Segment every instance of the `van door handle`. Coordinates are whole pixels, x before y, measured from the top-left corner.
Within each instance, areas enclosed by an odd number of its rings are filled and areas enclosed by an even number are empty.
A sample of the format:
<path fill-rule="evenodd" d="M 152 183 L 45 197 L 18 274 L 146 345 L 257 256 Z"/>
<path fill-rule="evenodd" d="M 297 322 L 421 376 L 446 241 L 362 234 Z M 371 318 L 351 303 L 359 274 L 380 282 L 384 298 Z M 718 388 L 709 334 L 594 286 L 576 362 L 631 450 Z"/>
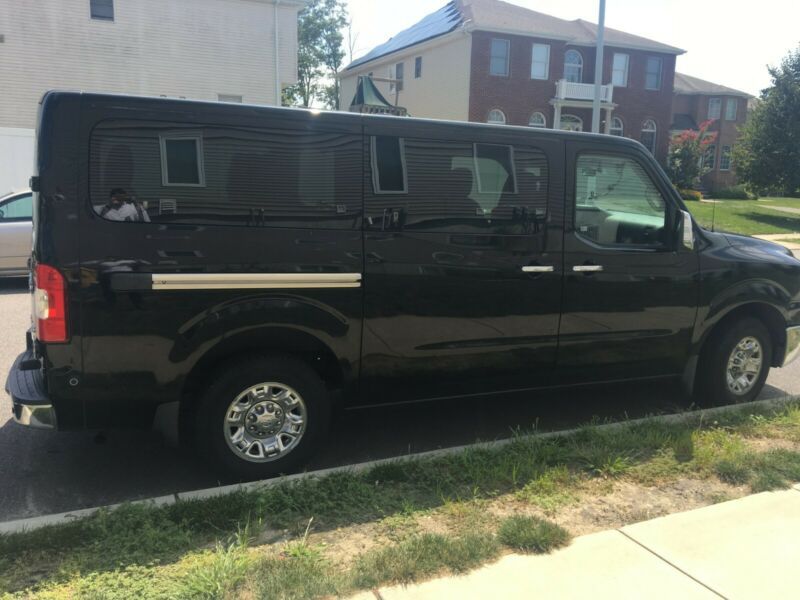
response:
<path fill-rule="evenodd" d="M 576 265 L 572 267 L 574 272 L 582 272 L 586 273 L 595 272 L 602 272 L 604 269 L 602 265 Z"/>
<path fill-rule="evenodd" d="M 554 266 L 523 266 L 522 271 L 526 273 L 547 273 L 554 272 Z"/>

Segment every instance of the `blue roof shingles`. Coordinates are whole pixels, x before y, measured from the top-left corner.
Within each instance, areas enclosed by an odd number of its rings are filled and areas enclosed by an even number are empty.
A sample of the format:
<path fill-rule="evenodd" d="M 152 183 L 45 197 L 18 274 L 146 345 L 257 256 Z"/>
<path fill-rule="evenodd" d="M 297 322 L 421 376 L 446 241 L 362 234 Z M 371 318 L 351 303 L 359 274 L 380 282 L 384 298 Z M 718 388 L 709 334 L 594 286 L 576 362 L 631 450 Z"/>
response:
<path fill-rule="evenodd" d="M 455 2 L 449 2 L 446 6 L 424 18 L 413 26 L 399 33 L 383 44 L 376 47 L 363 57 L 355 60 L 348 66 L 347 70 L 408 47 L 451 32 L 461 25 L 462 17 Z"/>

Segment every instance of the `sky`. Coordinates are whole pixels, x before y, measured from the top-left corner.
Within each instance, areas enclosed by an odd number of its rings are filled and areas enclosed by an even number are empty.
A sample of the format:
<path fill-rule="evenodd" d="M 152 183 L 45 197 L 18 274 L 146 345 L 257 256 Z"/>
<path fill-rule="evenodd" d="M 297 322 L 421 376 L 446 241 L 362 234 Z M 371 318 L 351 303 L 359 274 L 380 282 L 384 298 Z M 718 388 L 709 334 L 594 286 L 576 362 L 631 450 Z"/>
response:
<path fill-rule="evenodd" d="M 800 0 L 637 0 L 606 0 L 606 26 L 684 49 L 687 53 L 677 58 L 677 71 L 756 95 L 771 82 L 766 65 L 777 66 L 786 54 L 800 45 Z M 354 59 L 446 4 L 448 0 L 348 0 L 355 46 Z M 597 23 L 600 0 L 509 0 L 514 4 L 565 19 L 581 18 Z"/>

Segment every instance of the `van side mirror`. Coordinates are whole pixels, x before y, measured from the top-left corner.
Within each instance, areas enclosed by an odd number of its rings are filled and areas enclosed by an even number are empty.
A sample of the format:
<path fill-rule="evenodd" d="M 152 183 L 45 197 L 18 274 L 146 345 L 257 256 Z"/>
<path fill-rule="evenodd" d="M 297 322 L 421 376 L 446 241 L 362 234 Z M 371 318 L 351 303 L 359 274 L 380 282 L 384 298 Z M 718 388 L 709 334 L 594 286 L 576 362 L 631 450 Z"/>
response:
<path fill-rule="evenodd" d="M 688 211 L 682 210 L 680 212 L 681 215 L 680 228 L 681 243 L 685 249 L 693 250 L 695 246 L 695 240 L 692 216 Z"/>

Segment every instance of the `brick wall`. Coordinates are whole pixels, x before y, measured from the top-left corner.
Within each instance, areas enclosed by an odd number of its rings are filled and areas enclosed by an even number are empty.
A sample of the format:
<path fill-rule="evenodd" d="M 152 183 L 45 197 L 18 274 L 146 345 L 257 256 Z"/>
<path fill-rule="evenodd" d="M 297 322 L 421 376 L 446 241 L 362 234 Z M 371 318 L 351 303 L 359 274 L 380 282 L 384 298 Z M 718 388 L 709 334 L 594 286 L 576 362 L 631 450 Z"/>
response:
<path fill-rule="evenodd" d="M 554 108 L 549 102 L 555 96 L 556 80 L 563 78 L 564 54 L 571 48 L 579 51 L 583 58 L 583 83 L 594 82 L 595 48 L 572 46 L 560 41 L 526 36 L 498 34 L 477 31 L 473 33 L 471 69 L 469 121 L 485 122 L 490 110 L 499 109 L 504 112 L 509 124 L 527 126 L 532 112 L 542 112 L 547 118 L 547 127 L 553 127 Z M 612 115 L 623 119 L 624 135 L 638 140 L 644 120 L 653 119 L 657 126 L 657 158 L 663 162 L 666 158 L 672 113 L 672 97 L 675 63 L 674 55 L 605 47 L 603 83 L 610 83 L 614 52 L 624 52 L 630 56 L 628 86 L 614 88 L 614 101 L 618 106 Z M 489 71 L 490 48 L 492 37 L 510 40 L 510 72 L 508 77 L 490 76 Z M 549 80 L 530 79 L 532 43 L 550 44 Z M 645 64 L 647 56 L 657 56 L 663 59 L 662 84 L 660 91 L 645 90 Z M 562 112 L 583 118 L 584 130 L 591 130 L 591 109 L 564 108 Z"/>

